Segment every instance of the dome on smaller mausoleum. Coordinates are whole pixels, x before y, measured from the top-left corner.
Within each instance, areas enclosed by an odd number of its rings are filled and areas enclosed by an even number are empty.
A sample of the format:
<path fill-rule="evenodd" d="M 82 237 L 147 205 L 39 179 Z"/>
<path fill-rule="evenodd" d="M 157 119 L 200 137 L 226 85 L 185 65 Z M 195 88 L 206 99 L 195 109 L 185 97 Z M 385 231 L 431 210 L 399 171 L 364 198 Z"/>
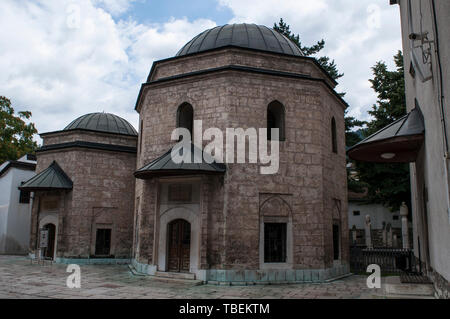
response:
<path fill-rule="evenodd" d="M 96 113 L 91 113 L 81 116 L 73 121 L 68 125 L 64 129 L 64 131 L 80 129 L 94 131 L 134 136 L 137 136 L 138 134 L 134 127 L 130 123 L 124 119 L 116 115 L 109 113 L 103 113 L 100 112 Z"/>

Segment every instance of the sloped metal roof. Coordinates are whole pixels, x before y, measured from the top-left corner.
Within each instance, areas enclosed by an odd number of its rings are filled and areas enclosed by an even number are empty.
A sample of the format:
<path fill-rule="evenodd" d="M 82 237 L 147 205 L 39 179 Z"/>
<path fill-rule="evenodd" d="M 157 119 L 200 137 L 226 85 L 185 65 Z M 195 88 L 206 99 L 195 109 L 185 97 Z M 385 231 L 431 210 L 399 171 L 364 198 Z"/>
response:
<path fill-rule="evenodd" d="M 64 128 L 64 131 L 71 130 L 79 129 L 102 132 L 117 134 L 136 136 L 138 135 L 136 130 L 129 122 L 122 118 L 116 115 L 109 113 L 103 113 L 100 112 L 96 113 L 92 113 L 86 114 L 77 118 Z"/>
<path fill-rule="evenodd" d="M 348 149 L 347 153 L 350 158 L 356 160 L 372 162 L 411 162 L 415 161 L 417 153 L 423 141 L 425 129 L 423 116 L 419 108 L 415 107 L 411 112 L 375 133 Z M 382 154 L 389 154 L 394 157 L 388 158 L 382 158 Z"/>
<path fill-rule="evenodd" d="M 73 188 L 73 183 L 67 175 L 57 163 L 56 161 L 53 161 L 49 167 L 38 174 L 23 184 L 19 189 L 28 191 L 51 190 L 69 190 Z"/>
<path fill-rule="evenodd" d="M 305 56 L 298 46 L 289 39 L 275 30 L 262 25 L 250 24 L 243 23 L 241 24 L 229 24 L 206 30 L 195 37 L 185 45 L 175 56 L 182 56 L 215 49 L 220 47 L 233 46 L 271 52 L 297 56 Z"/>
<path fill-rule="evenodd" d="M 221 163 L 212 162 L 211 164 L 204 161 L 203 151 L 197 148 L 191 143 L 190 152 L 187 156 L 190 160 L 185 162 L 183 161 L 177 165 L 172 159 L 172 150 L 182 155 L 183 148 L 176 145 L 167 152 L 149 163 L 134 173 L 135 177 L 142 179 L 150 178 L 154 176 L 160 176 L 202 174 L 224 174 L 226 171 L 226 165 Z M 196 155 L 195 149 L 198 151 Z M 205 157 L 209 156 L 207 153 Z"/>

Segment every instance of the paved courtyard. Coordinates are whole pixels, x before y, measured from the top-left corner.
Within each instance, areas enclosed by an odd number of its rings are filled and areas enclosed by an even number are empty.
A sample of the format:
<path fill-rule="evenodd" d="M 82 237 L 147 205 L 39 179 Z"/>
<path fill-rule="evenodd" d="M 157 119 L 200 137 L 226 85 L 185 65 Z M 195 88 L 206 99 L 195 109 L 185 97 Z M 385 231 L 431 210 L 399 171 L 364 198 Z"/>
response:
<path fill-rule="evenodd" d="M 367 288 L 365 276 L 353 276 L 340 280 L 324 284 L 267 285 L 241 286 L 196 285 L 192 283 L 180 282 L 166 282 L 146 276 L 134 276 L 125 265 L 81 265 L 81 289 L 71 289 L 66 286 L 67 277 L 71 274 L 66 272 L 67 265 L 57 264 L 43 266 L 31 263 L 26 257 L 10 256 L 0 256 L 0 298 L 125 298 L 129 299 L 142 298 L 150 299 L 163 298 L 185 298 L 192 299 L 215 298 L 287 298 L 291 299 L 304 298 L 372 298 L 374 291 Z"/>

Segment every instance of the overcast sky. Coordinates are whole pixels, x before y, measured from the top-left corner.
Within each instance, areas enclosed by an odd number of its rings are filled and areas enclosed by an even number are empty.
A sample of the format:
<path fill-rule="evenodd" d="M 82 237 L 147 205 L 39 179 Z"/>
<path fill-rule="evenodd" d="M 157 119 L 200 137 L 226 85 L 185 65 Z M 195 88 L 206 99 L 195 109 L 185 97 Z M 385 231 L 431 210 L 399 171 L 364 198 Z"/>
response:
<path fill-rule="evenodd" d="M 241 22 L 262 24 L 271 27 L 281 17 L 290 25 L 293 32 L 300 34 L 303 45 L 310 45 L 323 38 L 326 42 L 326 47 L 321 54 L 326 54 L 335 60 L 340 71 L 345 74 L 336 90 L 347 92 L 346 99 L 350 106 L 349 114 L 362 119 L 368 119 L 367 111 L 377 101 L 368 81 L 372 77 L 371 68 L 377 61 L 383 60 L 393 67 L 392 57 L 401 47 L 400 23 L 398 6 L 390 6 L 388 0 L 150 0 L 0 0 L 0 94 L 10 98 L 16 111 L 31 110 L 39 133 L 62 129 L 75 118 L 86 113 L 101 111 L 114 113 L 128 119 L 137 129 L 138 115 L 133 109 L 141 83 L 145 81 L 153 61 L 173 56 L 190 39 L 207 28 L 228 23 Z"/>

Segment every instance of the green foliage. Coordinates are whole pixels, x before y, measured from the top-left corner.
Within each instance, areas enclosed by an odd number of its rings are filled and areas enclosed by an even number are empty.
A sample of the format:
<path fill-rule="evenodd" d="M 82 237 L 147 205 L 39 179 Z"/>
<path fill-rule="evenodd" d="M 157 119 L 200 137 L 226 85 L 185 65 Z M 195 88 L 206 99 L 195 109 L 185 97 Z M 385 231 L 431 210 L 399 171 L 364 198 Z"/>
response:
<path fill-rule="evenodd" d="M 350 147 L 356 144 L 362 140 L 363 138 L 364 130 L 360 129 L 365 125 L 367 125 L 367 122 L 359 120 L 353 117 L 347 116 L 345 117 L 346 139 L 346 147 Z M 361 128 L 357 130 L 353 130 L 356 128 Z"/>
<path fill-rule="evenodd" d="M 372 69 L 374 76 L 374 78 L 370 80 L 372 87 L 377 94 L 377 104 L 372 106 L 372 110 L 368 112 L 375 119 L 368 124 L 367 134 L 370 135 L 385 127 L 406 114 L 406 103 L 405 96 L 404 75 L 403 56 L 400 50 L 394 57 L 394 61 L 397 69 L 393 71 L 388 70 L 386 63 L 378 61 Z"/>
<path fill-rule="evenodd" d="M 32 114 L 28 111 L 24 111 L 20 112 L 16 115 L 9 99 L 0 95 L 0 164 L 8 160 L 16 160 L 25 154 L 34 152 L 37 147 L 37 143 L 33 139 L 33 135 L 37 133 L 37 131 L 33 123 L 28 124 L 23 120 L 29 120 Z"/>
<path fill-rule="evenodd" d="M 406 114 L 406 105 L 404 83 L 403 56 L 401 50 L 393 57 L 396 65 L 396 70 L 392 71 L 388 70 L 387 65 L 383 62 L 379 62 L 372 68 L 374 77 L 370 81 L 374 90 L 377 94 L 377 102 L 368 113 L 373 116 L 373 120 L 367 123 L 367 128 L 364 132 L 364 136 L 369 136 L 393 122 Z M 368 193 L 369 201 L 375 203 L 380 203 L 394 210 L 398 210 L 402 202 L 410 203 L 410 186 L 409 165 L 401 163 L 399 164 L 355 162 L 360 181 L 368 183 Z"/>
<path fill-rule="evenodd" d="M 359 179 L 352 175 L 350 171 L 348 169 L 347 172 L 347 185 L 348 191 L 356 193 L 364 193 L 367 187 L 368 187 L 367 183 L 361 182 Z"/>

